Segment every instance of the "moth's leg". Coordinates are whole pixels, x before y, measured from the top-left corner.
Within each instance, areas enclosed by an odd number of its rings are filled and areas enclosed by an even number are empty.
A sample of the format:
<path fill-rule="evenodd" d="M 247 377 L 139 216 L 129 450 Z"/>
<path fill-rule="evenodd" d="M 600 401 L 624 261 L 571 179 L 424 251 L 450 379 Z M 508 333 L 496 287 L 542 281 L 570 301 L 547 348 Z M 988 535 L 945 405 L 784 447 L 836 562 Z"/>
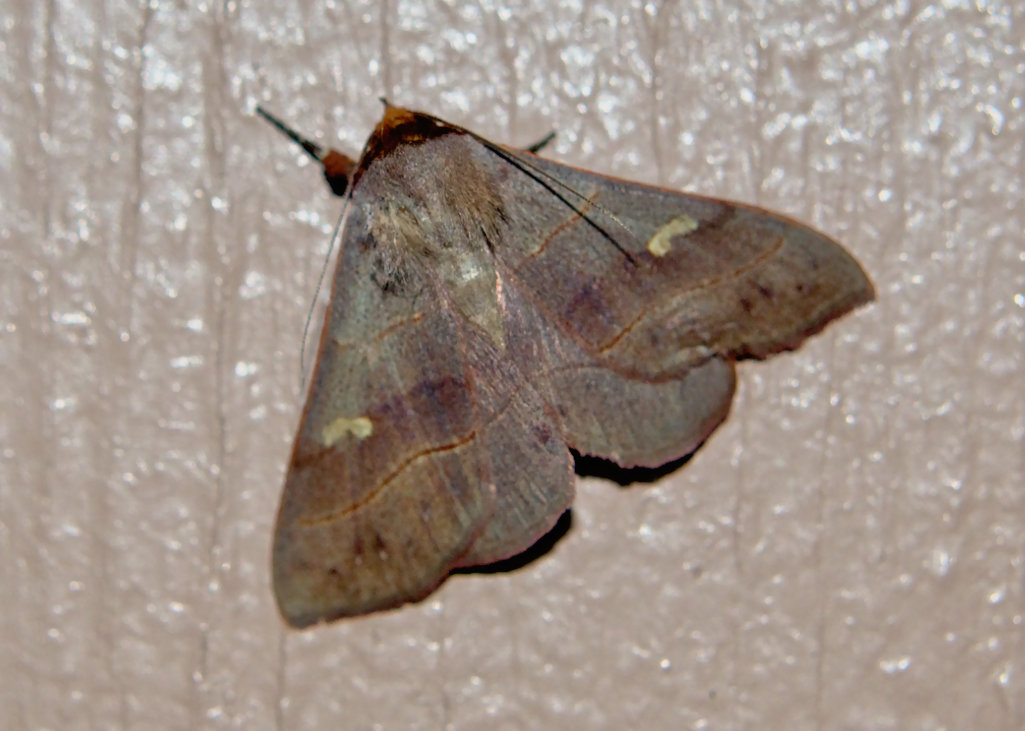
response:
<path fill-rule="evenodd" d="M 525 151 L 532 153 L 536 153 L 549 144 L 555 138 L 555 131 L 552 131 L 541 140 L 525 148 Z"/>

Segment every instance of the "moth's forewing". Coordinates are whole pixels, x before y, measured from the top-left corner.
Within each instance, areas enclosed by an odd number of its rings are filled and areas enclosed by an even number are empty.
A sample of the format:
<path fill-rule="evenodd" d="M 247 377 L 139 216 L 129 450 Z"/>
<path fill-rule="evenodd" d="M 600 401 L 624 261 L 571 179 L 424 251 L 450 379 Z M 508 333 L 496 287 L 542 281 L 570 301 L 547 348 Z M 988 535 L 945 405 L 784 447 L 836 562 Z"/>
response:
<path fill-rule="evenodd" d="M 629 466 L 656 466 L 691 452 L 726 417 L 734 387 L 733 360 L 796 347 L 803 338 L 872 296 L 871 285 L 855 261 L 833 241 L 803 226 L 764 211 L 598 176 L 498 146 L 434 118 L 389 107 L 355 172 L 346 227 L 321 346 L 279 512 L 274 552 L 274 587 L 284 617 L 296 626 L 395 606 L 424 597 L 455 567 L 492 562 L 523 550 L 553 525 L 573 499 L 570 447 Z"/>
<path fill-rule="evenodd" d="M 467 548 L 493 511 L 494 496 L 476 446 L 477 426 L 470 368 L 462 342 L 462 323 L 436 296 L 429 278 L 414 270 L 406 271 L 400 291 L 385 289 L 377 253 L 387 232 L 373 229 L 370 219 L 387 201 L 380 187 L 388 185 L 369 170 L 354 189 L 317 361 L 293 453 L 278 518 L 273 555 L 274 587 L 283 616 L 294 626 L 386 608 L 423 597 L 437 585 Z"/>
<path fill-rule="evenodd" d="M 495 250 L 500 264 L 516 270 L 525 286 L 542 296 L 551 319 L 581 339 L 585 348 L 620 372 L 655 379 L 682 372 L 712 355 L 764 357 L 795 346 L 835 318 L 873 298 L 873 288 L 857 261 L 832 239 L 793 220 L 754 207 L 666 190 L 594 174 L 513 150 L 503 150 L 526 167 L 526 172 L 504 174 L 498 193 L 502 201 L 516 201 L 507 210 L 508 225 L 521 233 Z M 479 163 L 508 170 L 509 163 L 484 146 L 477 153 Z M 566 200 L 558 206 L 550 188 Z M 615 256 L 618 247 L 628 255 Z"/>

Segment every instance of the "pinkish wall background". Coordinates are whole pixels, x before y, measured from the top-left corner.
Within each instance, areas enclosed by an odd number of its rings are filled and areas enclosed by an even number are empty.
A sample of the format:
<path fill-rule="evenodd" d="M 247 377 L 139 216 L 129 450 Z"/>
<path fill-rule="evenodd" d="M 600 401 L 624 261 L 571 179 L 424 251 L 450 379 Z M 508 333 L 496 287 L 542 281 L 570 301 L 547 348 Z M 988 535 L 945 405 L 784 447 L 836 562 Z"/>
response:
<path fill-rule="evenodd" d="M 1025 10 L 1014 2 L 578 2 L 486 2 L 133 3 L 2 0 L 0 287 L 0 728 L 653 728 L 1022 728 L 1025 723 L 1025 133 Z M 273 518 L 301 398 L 298 361 L 302 328 L 339 206 L 310 167 L 251 112 L 260 101 L 326 141 L 357 151 L 379 115 L 381 94 L 504 141 L 523 145 L 557 129 L 551 156 L 598 171 L 755 203 L 804 219 L 842 240 L 875 278 L 879 302 L 835 325 L 797 353 L 743 366 L 733 416 L 687 466 L 655 484 L 627 487 L 581 479 L 572 528 L 549 554 L 511 574 L 457 576 L 420 606 L 301 633 L 284 630 L 270 594 L 268 555 Z"/>

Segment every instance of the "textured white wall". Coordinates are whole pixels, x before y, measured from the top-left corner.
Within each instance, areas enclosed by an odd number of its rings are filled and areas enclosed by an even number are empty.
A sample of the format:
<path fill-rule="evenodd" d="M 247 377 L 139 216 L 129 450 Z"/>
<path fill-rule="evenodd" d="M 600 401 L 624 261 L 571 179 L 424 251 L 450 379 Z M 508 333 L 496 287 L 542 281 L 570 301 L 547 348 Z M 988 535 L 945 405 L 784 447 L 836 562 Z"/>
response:
<path fill-rule="evenodd" d="M 524 3 L 514 10 L 486 2 L 174 3 L 1 2 L 5 25 L 0 122 L 0 256 L 3 260 L 0 402 L 0 725 L 4 728 L 458 728 L 686 728 L 1021 728 L 1025 723 L 1025 394 L 1024 11 L 1014 2 L 802 2 Z M 688 465 L 651 486 L 581 480 L 572 528 L 547 555 L 510 574 L 457 576 L 423 604 L 300 634 L 283 629 L 269 589 L 268 549 L 274 513 L 301 399 L 298 365 L 301 331 L 340 203 L 327 195 L 318 174 L 251 112 L 258 100 L 331 143 L 356 152 L 379 115 L 381 94 L 509 143 L 525 144 L 557 129 L 551 156 L 602 172 L 751 202 L 802 218 L 843 241 L 874 277 L 879 302 L 831 327 L 797 353 L 743 366 L 734 414 Z"/>

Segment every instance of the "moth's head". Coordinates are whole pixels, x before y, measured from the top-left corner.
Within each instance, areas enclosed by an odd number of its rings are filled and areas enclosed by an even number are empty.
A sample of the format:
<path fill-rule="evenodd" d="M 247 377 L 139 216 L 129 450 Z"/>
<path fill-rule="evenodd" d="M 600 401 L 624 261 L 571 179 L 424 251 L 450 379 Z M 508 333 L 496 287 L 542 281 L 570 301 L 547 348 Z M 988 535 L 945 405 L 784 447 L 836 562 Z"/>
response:
<path fill-rule="evenodd" d="M 350 180 L 357 166 L 354 160 L 330 148 L 321 160 L 324 177 L 335 196 L 343 197 L 348 190 Z"/>
<path fill-rule="evenodd" d="M 427 141 L 455 133 L 457 129 L 441 120 L 426 114 L 393 106 L 383 99 L 385 106 L 384 114 L 366 143 L 357 168 L 352 175 L 352 184 L 355 185 L 364 172 L 372 165 L 393 156 L 397 151 L 407 147 L 415 147 Z"/>

